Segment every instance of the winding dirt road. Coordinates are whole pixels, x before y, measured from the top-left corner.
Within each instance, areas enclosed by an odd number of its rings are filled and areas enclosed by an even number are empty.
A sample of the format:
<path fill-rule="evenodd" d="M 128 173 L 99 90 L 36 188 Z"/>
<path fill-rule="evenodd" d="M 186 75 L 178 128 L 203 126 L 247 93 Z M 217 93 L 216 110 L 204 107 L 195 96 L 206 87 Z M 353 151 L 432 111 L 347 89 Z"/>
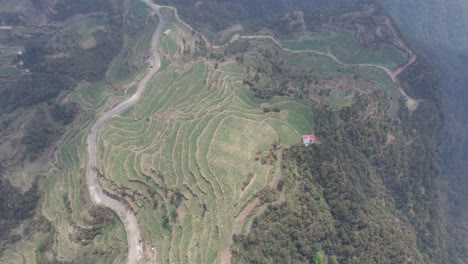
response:
<path fill-rule="evenodd" d="M 325 56 L 333 60 L 337 63 L 341 65 L 355 66 L 368 67 L 374 67 L 379 69 L 384 70 L 394 83 L 397 84 L 401 94 L 407 99 L 407 105 L 410 111 L 415 111 L 418 105 L 418 101 L 413 99 L 409 97 L 400 85 L 397 78 L 399 74 L 400 74 L 416 61 L 416 56 L 412 50 L 405 46 L 400 47 L 409 54 L 409 58 L 407 62 L 403 65 L 394 70 L 384 66 L 380 65 L 367 63 L 355 64 L 351 64 L 345 63 L 339 60 L 333 53 L 329 52 L 323 52 L 315 50 L 291 50 L 285 47 L 274 37 L 270 35 L 258 35 L 256 36 L 234 36 L 232 40 L 229 43 L 222 46 L 212 46 L 215 48 L 221 48 L 238 39 L 268 39 L 272 41 L 276 44 L 282 49 L 288 52 L 293 53 L 313 53 L 319 55 Z"/>
<path fill-rule="evenodd" d="M 97 167 L 97 144 L 99 132 L 105 123 L 115 116 L 134 105 L 140 98 L 147 84 L 159 69 L 161 64 L 159 50 L 158 51 L 159 38 L 162 33 L 162 29 L 165 22 L 164 18 L 160 10 L 160 6 L 156 5 L 149 0 L 141 0 L 145 3 L 153 10 L 159 21 L 158 25 L 151 39 L 151 48 L 154 57 L 155 63 L 154 67 L 149 69 L 138 85 L 137 89 L 134 95 L 128 99 L 120 103 L 111 110 L 100 117 L 92 127 L 87 139 L 87 143 L 89 160 L 86 173 L 86 178 L 90 194 L 93 201 L 98 205 L 106 207 L 110 209 L 116 213 L 124 225 L 126 230 L 128 245 L 128 258 L 127 263 L 134 264 L 138 263 L 142 255 L 142 248 L 140 231 L 137 219 L 131 209 L 122 202 L 112 198 L 105 194 L 99 184 L 97 177 L 98 170 Z"/>

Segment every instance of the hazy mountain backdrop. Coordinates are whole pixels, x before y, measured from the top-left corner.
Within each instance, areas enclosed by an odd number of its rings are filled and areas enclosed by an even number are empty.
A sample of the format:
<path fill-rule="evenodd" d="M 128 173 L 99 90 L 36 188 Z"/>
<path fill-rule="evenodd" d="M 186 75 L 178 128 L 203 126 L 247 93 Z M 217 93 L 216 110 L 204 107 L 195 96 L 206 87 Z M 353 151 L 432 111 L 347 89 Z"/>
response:
<path fill-rule="evenodd" d="M 444 147 L 443 160 L 443 177 L 447 185 L 446 191 L 449 201 L 446 207 L 448 219 L 448 227 L 452 241 L 452 249 L 462 254 L 467 262 L 468 206 L 466 202 L 468 198 L 468 91 L 468 1 L 460 0 L 380 0 L 388 12 L 394 19 L 406 37 L 418 52 L 427 58 L 437 70 L 442 82 L 443 97 L 445 108 L 445 130 L 443 143 Z M 459 263 L 467 263 L 458 258 Z"/>

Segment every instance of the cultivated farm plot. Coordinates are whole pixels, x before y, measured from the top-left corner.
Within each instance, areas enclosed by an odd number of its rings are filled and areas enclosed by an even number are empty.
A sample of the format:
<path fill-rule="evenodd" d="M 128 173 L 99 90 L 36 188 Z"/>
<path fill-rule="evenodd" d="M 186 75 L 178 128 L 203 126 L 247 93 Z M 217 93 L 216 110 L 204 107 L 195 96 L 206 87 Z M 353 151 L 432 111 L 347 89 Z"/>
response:
<path fill-rule="evenodd" d="M 14 67 L 6 67 L 8 66 L 2 67 L 0 65 L 0 77 L 5 78 L 5 77 L 7 78 L 13 76 L 17 76 L 21 75 L 21 70 L 18 69 Z"/>
<path fill-rule="evenodd" d="M 342 30 L 332 35 L 325 37 L 318 37 L 299 40 L 285 40 L 284 43 L 285 47 L 295 51 L 304 50 L 314 50 L 322 52 L 331 52 L 341 61 L 348 64 L 359 64 L 370 63 L 396 69 L 399 65 L 403 65 L 408 59 L 408 54 L 400 50 L 395 46 L 388 44 L 383 44 L 378 47 L 367 47 L 359 44 L 358 41 L 352 32 L 346 30 Z"/>
<path fill-rule="evenodd" d="M 379 65 L 387 65 L 393 62 L 388 58 L 384 64 L 380 64 L 374 60 L 358 62 L 348 62 L 338 63 L 329 56 L 325 54 L 317 54 L 313 52 L 308 52 L 305 48 L 305 52 L 293 53 L 282 52 L 280 55 L 284 62 L 290 69 L 298 71 L 310 71 L 322 83 L 318 85 L 311 85 L 312 90 L 309 94 L 320 98 L 321 102 L 332 107 L 334 109 L 340 109 L 353 103 L 355 94 L 368 93 L 378 89 L 385 91 L 391 103 L 389 109 L 389 115 L 396 120 L 401 93 L 397 85 L 385 71 L 370 64 Z M 326 95 L 318 95 L 319 90 L 329 90 Z"/>

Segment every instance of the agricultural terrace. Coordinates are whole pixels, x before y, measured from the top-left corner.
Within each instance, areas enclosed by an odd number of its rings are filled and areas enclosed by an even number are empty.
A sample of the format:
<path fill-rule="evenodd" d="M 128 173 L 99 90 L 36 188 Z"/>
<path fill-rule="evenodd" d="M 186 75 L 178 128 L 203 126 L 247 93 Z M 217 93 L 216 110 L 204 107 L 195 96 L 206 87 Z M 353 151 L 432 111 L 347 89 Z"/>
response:
<path fill-rule="evenodd" d="M 220 253 L 230 246 L 235 220 L 259 191 L 278 179 L 280 171 L 279 162 L 268 153 L 274 143 L 280 143 L 288 145 L 297 143 L 301 134 L 312 131 L 312 116 L 307 102 L 289 99 L 279 100 L 270 105 L 280 107 L 281 112 L 266 114 L 261 107 L 262 102 L 257 101 L 242 85 L 242 78 L 247 70 L 233 61 L 222 63 L 215 70 L 215 62 L 201 58 L 193 58 L 192 54 L 184 51 L 196 49 L 192 33 L 168 17 L 167 28 L 172 32 L 160 39 L 164 61 L 161 69 L 136 106 L 122 115 L 111 120 L 100 133 L 100 152 L 101 185 L 109 192 L 124 197 L 136 213 L 147 246 L 157 248 L 157 258 L 164 263 L 212 263 L 222 261 Z"/>
<path fill-rule="evenodd" d="M 227 49 L 231 51 L 242 49 L 246 46 L 246 40 L 250 49 L 242 55 L 243 64 L 250 66 L 250 69 L 260 69 L 260 79 L 257 83 L 261 86 L 269 86 L 276 85 L 276 89 L 282 89 L 284 85 L 288 86 L 287 95 L 306 99 L 310 96 L 318 98 L 321 104 L 327 105 L 333 109 L 340 109 L 353 103 L 357 94 L 366 94 L 378 89 L 382 90 L 387 94 L 389 102 L 388 115 L 396 120 L 401 94 L 398 86 L 384 70 L 374 66 L 370 63 L 358 64 L 338 63 L 328 52 L 314 51 L 309 49 L 294 51 L 282 48 L 267 38 L 251 38 L 232 43 Z M 250 71 L 250 76 L 256 75 Z M 263 54 L 257 50 L 264 50 Z M 271 58 L 265 60 L 265 56 Z M 286 77 L 288 82 L 284 84 Z"/>
<path fill-rule="evenodd" d="M 100 133 L 99 146 L 99 167 L 101 174 L 100 183 L 106 191 L 123 198 L 136 213 L 143 237 L 146 258 L 156 259 L 161 263 L 224 263 L 228 257 L 232 235 L 248 228 L 249 219 L 256 211 L 255 207 L 259 202 L 255 195 L 266 188 L 275 188 L 275 184 L 281 175 L 279 143 L 285 146 L 299 143 L 301 134 L 314 132 L 311 105 L 307 100 L 288 97 L 278 97 L 268 100 L 258 100 L 241 84 L 250 69 L 231 58 L 223 62 L 207 59 L 199 55 L 199 39 L 171 16 L 170 12 L 166 10 L 167 23 L 164 31 L 171 28 L 171 32 L 161 38 L 163 65 L 136 106 L 108 122 Z M 308 65 L 320 65 L 320 78 L 326 80 L 338 73 L 359 71 L 371 76 L 378 75 L 374 68 L 363 67 L 359 68 L 341 66 L 324 56 L 313 54 L 303 55 L 282 53 L 287 65 L 298 68 L 301 63 Z M 387 88 L 386 78 L 382 77 L 382 89 L 395 89 L 389 83 Z M 281 110 L 266 113 L 263 109 L 267 106 Z M 158 254 L 151 254 L 153 246 Z"/>
<path fill-rule="evenodd" d="M 308 50 L 314 50 L 322 52 L 331 52 L 342 62 L 348 64 L 366 64 L 364 63 L 379 65 L 394 69 L 408 61 L 408 54 L 400 49 L 396 46 L 389 43 L 365 46 L 360 44 L 359 43 L 353 32 L 346 30 L 341 30 L 326 36 L 317 36 L 296 40 L 285 40 L 284 43 L 285 47 L 293 51 Z"/>

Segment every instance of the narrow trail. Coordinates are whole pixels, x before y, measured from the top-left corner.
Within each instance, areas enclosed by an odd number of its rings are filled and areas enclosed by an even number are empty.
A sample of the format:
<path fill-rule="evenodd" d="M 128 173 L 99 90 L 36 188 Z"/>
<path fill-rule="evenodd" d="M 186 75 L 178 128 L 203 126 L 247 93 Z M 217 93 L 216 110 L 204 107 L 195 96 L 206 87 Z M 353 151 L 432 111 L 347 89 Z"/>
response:
<path fill-rule="evenodd" d="M 97 147 L 98 135 L 103 125 L 113 117 L 120 114 L 125 110 L 133 106 L 140 98 L 147 84 L 160 68 L 161 64 L 160 54 L 158 48 L 159 42 L 159 38 L 162 33 L 162 29 L 165 23 L 164 17 L 160 11 L 160 6 L 156 5 L 149 0 L 141 0 L 145 3 L 153 10 L 159 21 L 151 40 L 151 47 L 155 62 L 155 66 L 149 70 L 139 82 L 135 94 L 128 99 L 122 102 L 100 117 L 97 120 L 91 129 L 87 139 L 87 147 L 89 159 L 86 172 L 86 179 L 91 198 L 98 205 L 106 207 L 110 209 L 116 213 L 125 227 L 127 236 L 128 248 L 128 256 L 127 263 L 132 264 L 136 264 L 141 260 L 142 254 L 142 247 L 140 230 L 138 224 L 137 218 L 130 208 L 121 201 L 112 198 L 105 194 L 99 184 L 97 176 L 98 172 L 97 163 L 98 158 Z"/>
<path fill-rule="evenodd" d="M 409 98 L 402 88 L 400 86 L 397 79 L 398 75 L 402 73 L 407 68 L 414 63 L 417 57 L 412 50 L 407 47 L 401 39 L 398 40 L 397 46 L 401 49 L 408 53 L 409 57 L 407 63 L 394 70 L 384 66 L 375 64 L 368 63 L 356 64 L 351 64 L 345 63 L 339 60 L 333 53 L 329 52 L 323 52 L 315 50 L 291 50 L 283 46 L 281 42 L 278 39 L 271 35 L 262 35 L 244 36 L 237 34 L 234 35 L 229 42 L 223 45 L 218 46 L 213 44 L 201 33 L 197 31 L 187 23 L 181 19 L 176 8 L 171 6 L 161 6 L 173 10 L 175 16 L 178 21 L 185 26 L 190 30 L 196 32 L 203 40 L 209 48 L 218 49 L 223 48 L 240 39 L 269 39 L 277 45 L 282 49 L 287 52 L 294 53 L 313 53 L 319 55 L 325 56 L 330 58 L 340 65 L 356 66 L 369 67 L 373 67 L 381 69 L 385 71 L 392 80 L 392 81 L 398 85 L 402 94 Z M 390 20 L 386 19 L 386 22 L 390 27 L 396 36 L 397 35 L 394 28 L 389 24 L 391 24 Z"/>
<path fill-rule="evenodd" d="M 272 41 L 282 49 L 287 52 L 298 54 L 299 53 L 312 53 L 330 58 L 340 65 L 353 66 L 368 67 L 372 67 L 384 70 L 391 79 L 397 85 L 400 92 L 407 100 L 406 104 L 410 111 L 416 110 L 419 103 L 418 101 L 408 96 L 404 90 L 399 83 L 397 78 L 399 74 L 400 74 L 415 62 L 417 58 L 413 51 L 405 46 L 401 47 L 403 50 L 409 54 L 409 59 L 405 64 L 394 70 L 384 66 L 375 64 L 368 63 L 354 64 L 345 63 L 339 60 L 333 53 L 329 52 L 323 52 L 315 50 L 292 50 L 287 48 L 283 46 L 279 40 L 274 37 L 270 35 L 260 35 L 256 36 L 234 36 L 229 43 L 222 46 L 211 46 L 214 48 L 221 48 L 228 45 L 233 42 L 239 39 L 268 39 Z"/>

